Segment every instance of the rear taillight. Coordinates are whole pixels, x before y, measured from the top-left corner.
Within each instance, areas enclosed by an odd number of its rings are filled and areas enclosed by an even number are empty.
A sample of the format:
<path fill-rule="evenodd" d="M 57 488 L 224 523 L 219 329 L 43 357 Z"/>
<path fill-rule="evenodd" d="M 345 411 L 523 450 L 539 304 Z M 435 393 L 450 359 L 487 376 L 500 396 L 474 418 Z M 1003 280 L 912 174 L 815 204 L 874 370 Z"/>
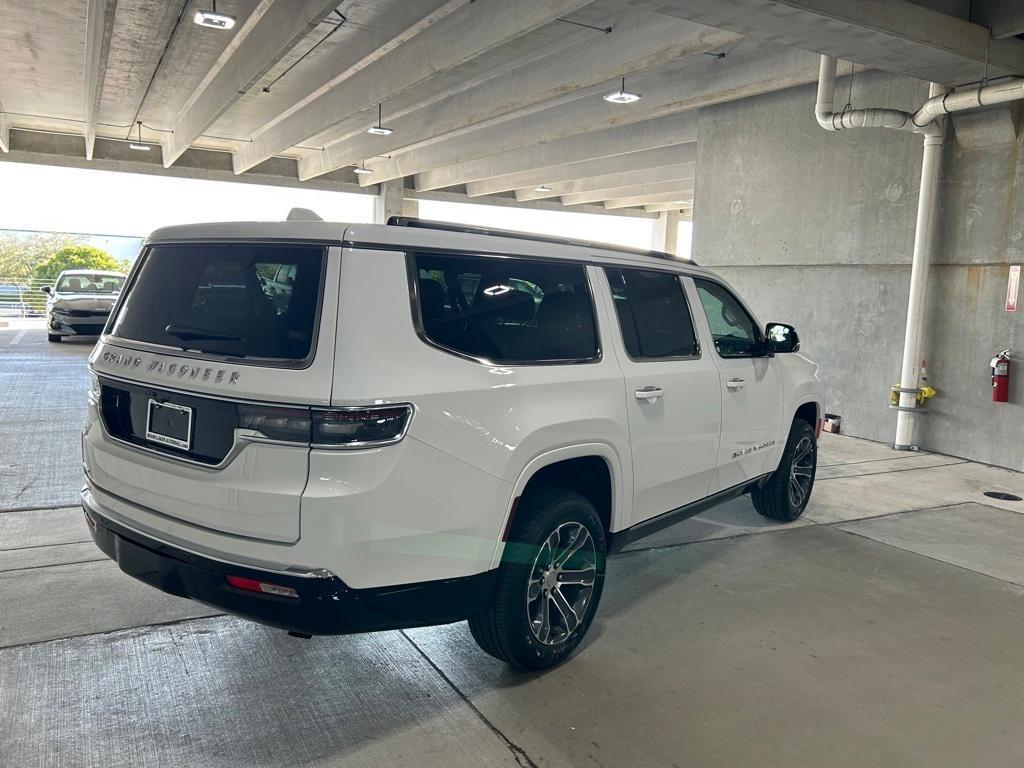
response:
<path fill-rule="evenodd" d="M 363 448 L 390 444 L 403 439 L 413 413 L 411 404 L 323 409 L 296 408 L 256 405 L 239 405 L 238 410 L 238 428 L 252 431 L 272 440 L 331 448 Z"/>
<path fill-rule="evenodd" d="M 290 442 L 309 443 L 311 434 L 311 411 L 307 408 L 293 408 L 270 406 L 256 406 L 240 405 L 238 409 L 239 427 L 255 431 L 268 438 Z"/>
<path fill-rule="evenodd" d="M 409 404 L 394 406 L 385 406 L 323 410 L 313 410 L 313 445 L 329 447 L 365 447 L 388 444 L 401 440 L 408 426 L 413 410 Z"/>
<path fill-rule="evenodd" d="M 292 598 L 298 598 L 298 593 L 294 588 L 244 577 L 232 575 L 226 575 L 225 578 L 229 585 L 241 590 L 260 593 Z"/>

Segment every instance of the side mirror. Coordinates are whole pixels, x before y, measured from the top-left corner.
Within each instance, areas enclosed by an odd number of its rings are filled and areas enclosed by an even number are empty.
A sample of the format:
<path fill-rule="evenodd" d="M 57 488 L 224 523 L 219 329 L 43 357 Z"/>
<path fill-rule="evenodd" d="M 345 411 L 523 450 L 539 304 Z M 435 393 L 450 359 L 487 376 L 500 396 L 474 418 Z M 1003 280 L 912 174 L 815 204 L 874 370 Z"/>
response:
<path fill-rule="evenodd" d="M 778 323 L 769 323 L 766 325 L 765 334 L 769 347 L 773 353 L 786 353 L 799 351 L 800 343 L 798 335 L 794 327 L 786 324 Z"/>
<path fill-rule="evenodd" d="M 48 295 L 51 294 L 51 287 L 47 285 L 45 285 L 40 288 L 41 292 Z"/>

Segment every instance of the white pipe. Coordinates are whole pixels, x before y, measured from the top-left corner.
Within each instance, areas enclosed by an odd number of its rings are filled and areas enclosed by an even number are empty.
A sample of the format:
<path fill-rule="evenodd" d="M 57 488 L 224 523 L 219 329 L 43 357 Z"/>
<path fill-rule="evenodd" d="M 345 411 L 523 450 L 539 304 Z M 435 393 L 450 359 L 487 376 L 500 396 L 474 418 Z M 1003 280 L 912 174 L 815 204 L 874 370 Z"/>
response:
<path fill-rule="evenodd" d="M 834 112 L 834 95 L 837 61 L 834 57 L 823 55 L 820 60 L 817 100 L 815 110 L 815 116 L 820 126 L 826 130 L 833 131 L 854 128 L 886 128 L 916 132 L 929 136 L 935 135 L 942 130 L 933 123 L 931 118 L 919 124 L 915 122 L 915 116 L 908 112 L 886 108 L 846 109 L 839 112 Z"/>
<path fill-rule="evenodd" d="M 944 139 L 943 127 L 939 125 L 937 135 L 928 134 L 925 138 L 919 192 L 918 206 L 901 374 L 899 405 L 903 408 L 916 408 L 916 392 L 920 385 L 919 377 L 928 280 L 934 237 L 939 175 Z M 897 423 L 894 447 L 898 450 L 912 450 L 914 446 L 914 411 L 901 411 L 897 412 Z M 940 100 L 945 88 L 932 83 L 929 95 Z"/>
<path fill-rule="evenodd" d="M 941 115 L 973 109 L 1024 99 L 1024 79 L 1011 79 L 996 84 L 931 96 L 913 117 L 913 123 L 918 126 L 925 126 Z"/>

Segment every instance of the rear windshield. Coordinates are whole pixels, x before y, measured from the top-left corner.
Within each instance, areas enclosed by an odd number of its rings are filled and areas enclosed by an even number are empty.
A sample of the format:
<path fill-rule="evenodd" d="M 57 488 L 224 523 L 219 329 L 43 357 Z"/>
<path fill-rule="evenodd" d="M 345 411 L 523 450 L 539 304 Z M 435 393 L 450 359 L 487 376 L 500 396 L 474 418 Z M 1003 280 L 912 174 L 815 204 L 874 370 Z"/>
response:
<path fill-rule="evenodd" d="M 185 244 L 152 246 L 145 253 L 137 275 L 114 322 L 111 333 L 121 338 L 232 357 L 293 361 L 303 360 L 310 356 L 318 317 L 325 252 L 324 246 L 247 244 Z"/>
<path fill-rule="evenodd" d="M 119 293 L 125 280 L 121 276 L 97 274 L 73 274 L 71 275 L 62 275 L 56 287 L 58 292 L 68 293 L 113 294 Z"/>

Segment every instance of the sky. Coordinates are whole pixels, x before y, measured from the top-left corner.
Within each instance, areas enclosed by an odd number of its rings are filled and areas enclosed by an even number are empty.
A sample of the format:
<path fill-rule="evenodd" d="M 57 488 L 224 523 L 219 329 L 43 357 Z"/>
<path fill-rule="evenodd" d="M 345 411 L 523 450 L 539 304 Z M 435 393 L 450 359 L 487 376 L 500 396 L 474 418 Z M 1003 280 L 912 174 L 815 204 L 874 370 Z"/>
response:
<path fill-rule="evenodd" d="M 7 162 L 0 162 L 0 230 L 45 231 L 139 238 L 162 226 L 209 221 L 271 221 L 284 219 L 292 207 L 310 208 L 327 221 L 368 222 L 373 220 L 373 197 L 368 195 L 231 182 L 211 181 Z M 640 248 L 651 248 L 652 220 L 648 219 L 422 200 L 420 204 L 420 217 L 598 241 Z M 689 223 L 680 226 L 680 245 L 689 253 Z"/>

